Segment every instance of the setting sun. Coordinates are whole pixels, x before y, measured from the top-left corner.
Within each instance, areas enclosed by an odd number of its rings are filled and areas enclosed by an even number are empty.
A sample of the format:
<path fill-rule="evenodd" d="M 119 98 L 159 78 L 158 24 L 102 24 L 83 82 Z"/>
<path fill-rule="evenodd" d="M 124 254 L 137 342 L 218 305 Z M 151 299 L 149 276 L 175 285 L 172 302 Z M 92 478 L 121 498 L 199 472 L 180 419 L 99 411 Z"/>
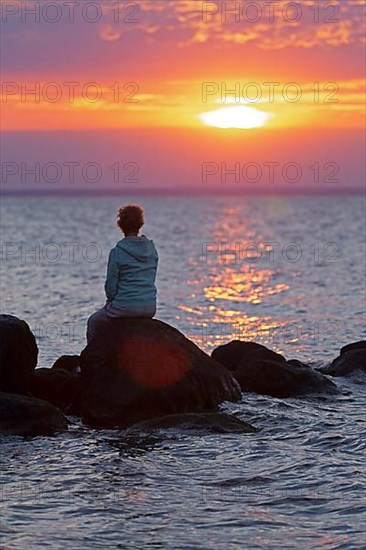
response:
<path fill-rule="evenodd" d="M 200 119 L 207 125 L 225 129 L 249 129 L 264 126 L 272 115 L 268 113 L 258 110 L 252 107 L 244 106 L 236 106 L 234 107 L 222 108 L 217 110 L 204 113 L 200 115 Z"/>

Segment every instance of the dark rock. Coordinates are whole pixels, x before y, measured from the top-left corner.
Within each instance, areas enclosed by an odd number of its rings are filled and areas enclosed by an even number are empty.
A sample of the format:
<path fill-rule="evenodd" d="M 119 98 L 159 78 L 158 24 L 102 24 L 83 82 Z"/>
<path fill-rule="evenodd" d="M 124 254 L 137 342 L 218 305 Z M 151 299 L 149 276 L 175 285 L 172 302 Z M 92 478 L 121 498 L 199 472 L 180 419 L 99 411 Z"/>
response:
<path fill-rule="evenodd" d="M 287 363 L 285 357 L 263 346 L 260 348 L 254 349 L 243 357 L 238 366 L 238 368 L 243 364 L 247 364 L 256 361 L 271 361 L 283 363 Z M 292 360 L 295 361 L 297 360 Z"/>
<path fill-rule="evenodd" d="M 241 398 L 240 386 L 229 372 L 213 360 L 175 328 L 155 319 L 142 319 L 125 318 L 116 319 L 109 323 L 107 329 L 96 336 L 81 354 L 82 388 L 80 402 L 81 414 L 87 423 L 95 425 L 112 425 L 127 426 L 146 419 L 169 414 L 215 410 L 220 403 L 225 400 L 235 401 Z"/>
<path fill-rule="evenodd" d="M 293 366 L 293 367 L 306 368 L 311 368 L 310 366 L 300 361 L 295 359 L 290 359 L 292 360 L 287 360 L 287 364 Z"/>
<path fill-rule="evenodd" d="M 312 393 L 338 393 L 336 385 L 304 363 L 295 359 L 287 361 L 285 357 L 259 344 L 252 342 L 244 342 L 235 340 L 214 350 L 211 356 L 231 371 L 240 384 L 242 390 L 277 397 L 287 397 Z"/>
<path fill-rule="evenodd" d="M 366 350 L 366 340 L 362 340 L 364 341 L 360 341 L 349 344 L 341 348 L 340 353 L 341 355 L 350 351 L 361 350 L 361 349 Z"/>
<path fill-rule="evenodd" d="M 253 342 L 246 342 L 238 340 L 234 340 L 226 344 L 222 345 L 215 349 L 214 349 L 210 356 L 216 361 L 221 364 L 230 371 L 234 372 L 243 358 L 243 357 L 252 352 L 260 349 L 264 350 L 268 349 L 264 346 Z"/>
<path fill-rule="evenodd" d="M 356 371 L 366 372 L 366 343 L 364 342 L 357 342 L 346 346 L 341 349 L 341 354 L 329 365 L 319 368 L 318 372 L 335 377 L 352 375 Z"/>
<path fill-rule="evenodd" d="M 60 410 L 45 401 L 38 399 L 10 393 L 0 393 L 0 433 L 27 436 L 32 436 L 43 435 L 48 436 L 54 434 L 55 432 L 67 429 L 67 421 Z"/>
<path fill-rule="evenodd" d="M 311 393 L 338 393 L 336 385 L 318 372 L 296 360 L 292 360 L 288 362 L 281 360 L 277 361 L 262 359 L 259 360 L 243 361 L 234 374 L 241 386 L 242 390 L 270 396 L 282 398 L 301 395 L 305 395 Z"/>
<path fill-rule="evenodd" d="M 54 368 L 50 369 L 44 368 L 40 368 L 35 370 L 31 385 L 31 391 L 32 395 L 38 398 L 46 400 L 66 413 L 73 414 L 77 414 L 77 403 L 80 391 L 81 376 L 60 368 Z"/>
<path fill-rule="evenodd" d="M 27 323 L 11 315 L 0 314 L 0 391 L 24 394 L 28 392 L 30 382 L 37 364 L 38 350 L 35 338 Z"/>
<path fill-rule="evenodd" d="M 76 374 L 80 373 L 80 357 L 77 355 L 64 355 L 59 358 L 55 362 L 52 367 L 52 369 L 62 369 L 67 371 L 70 373 Z"/>
<path fill-rule="evenodd" d="M 220 412 L 212 412 L 206 413 L 202 412 L 200 413 L 192 413 L 174 414 L 147 420 L 133 425 L 127 431 L 127 435 L 137 432 L 146 432 L 171 429 L 172 428 L 181 430 L 205 432 L 208 433 L 252 433 L 257 431 L 256 428 L 234 416 Z"/>

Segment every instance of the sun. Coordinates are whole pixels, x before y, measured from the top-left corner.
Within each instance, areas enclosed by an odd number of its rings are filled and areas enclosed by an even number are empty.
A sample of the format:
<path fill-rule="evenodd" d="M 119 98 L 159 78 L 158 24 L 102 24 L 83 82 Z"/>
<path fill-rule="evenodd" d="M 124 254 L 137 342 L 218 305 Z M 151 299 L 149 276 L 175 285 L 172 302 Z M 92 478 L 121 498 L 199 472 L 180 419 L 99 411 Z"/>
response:
<path fill-rule="evenodd" d="M 268 113 L 258 110 L 252 107 L 244 106 L 237 106 L 233 107 L 228 107 L 200 114 L 199 117 L 203 123 L 209 126 L 226 129 L 246 129 L 257 128 L 265 125 L 266 123 L 272 115 Z"/>

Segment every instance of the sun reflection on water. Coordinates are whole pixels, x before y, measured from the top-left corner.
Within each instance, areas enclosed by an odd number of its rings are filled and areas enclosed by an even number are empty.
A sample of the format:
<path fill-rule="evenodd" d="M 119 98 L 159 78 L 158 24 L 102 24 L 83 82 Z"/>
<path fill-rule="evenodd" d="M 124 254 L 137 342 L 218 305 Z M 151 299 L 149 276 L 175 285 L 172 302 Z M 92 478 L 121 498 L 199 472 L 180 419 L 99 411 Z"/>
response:
<path fill-rule="evenodd" d="M 215 347 L 234 339 L 255 340 L 261 343 L 273 346 L 275 332 L 287 325 L 289 320 L 278 321 L 270 310 L 270 297 L 287 293 L 291 288 L 288 282 L 281 281 L 277 265 L 267 261 L 258 261 L 258 254 L 249 248 L 244 259 L 240 252 L 244 243 L 255 243 L 265 251 L 269 251 L 268 243 L 273 235 L 262 235 L 251 226 L 252 219 L 244 219 L 239 207 L 232 204 L 223 208 L 211 231 L 212 240 L 206 247 L 206 256 L 193 256 L 189 261 L 191 274 L 186 284 L 191 291 L 187 303 L 180 303 L 178 308 L 193 331 L 188 335 L 202 348 L 209 352 Z M 294 344 L 297 340 L 297 334 L 288 336 Z"/>

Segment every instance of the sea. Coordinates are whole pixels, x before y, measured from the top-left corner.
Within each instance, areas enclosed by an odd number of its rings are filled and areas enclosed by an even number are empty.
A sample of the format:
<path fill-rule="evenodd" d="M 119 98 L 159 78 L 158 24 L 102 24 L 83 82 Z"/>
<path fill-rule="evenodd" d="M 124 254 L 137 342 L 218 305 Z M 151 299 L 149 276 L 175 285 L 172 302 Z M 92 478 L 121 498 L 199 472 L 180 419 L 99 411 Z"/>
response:
<path fill-rule="evenodd" d="M 259 431 L 247 434 L 216 434 L 201 430 L 167 429 L 131 435 L 120 429 L 92 429 L 71 416 L 69 431 L 50 437 L 1 436 L 1 549 L 13 549 L 197 549 L 201 550 L 272 549 L 366 549 L 365 434 L 365 376 L 360 372 L 351 377 L 333 379 L 341 390 L 338 396 L 319 395 L 281 399 L 244 392 L 240 403 L 223 403 L 220 409 L 254 425 Z M 316 367 L 331 362 L 344 345 L 365 338 L 365 199 L 361 196 L 164 196 L 5 196 L 1 198 L 1 312 L 15 315 L 29 323 L 39 347 L 38 367 L 50 367 L 62 354 L 79 354 L 84 347 L 87 317 L 104 304 L 104 283 L 109 251 L 122 236 L 115 223 L 118 206 L 136 202 L 144 207 L 146 222 L 142 233 L 154 240 L 159 256 L 157 318 L 177 328 L 206 352 L 234 339 L 259 342 L 291 359 L 299 359 Z"/>

